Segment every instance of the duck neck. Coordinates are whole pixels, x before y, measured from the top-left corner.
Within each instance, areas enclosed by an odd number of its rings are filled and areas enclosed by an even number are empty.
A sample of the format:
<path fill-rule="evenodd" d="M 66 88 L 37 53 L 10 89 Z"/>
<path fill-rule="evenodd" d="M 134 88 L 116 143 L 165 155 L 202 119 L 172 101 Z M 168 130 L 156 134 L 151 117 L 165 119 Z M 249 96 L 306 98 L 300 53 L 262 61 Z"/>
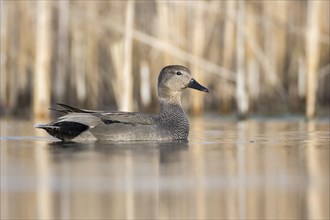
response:
<path fill-rule="evenodd" d="M 162 95 L 159 94 L 160 110 L 160 115 L 164 115 L 179 114 L 184 114 L 181 104 L 181 94 L 179 93 L 174 93 L 174 92 L 170 94 L 168 92 L 166 96 Z"/>
<path fill-rule="evenodd" d="M 172 136 L 170 137 L 175 137 L 175 139 L 187 139 L 189 132 L 189 121 L 187 117 L 182 108 L 181 103 L 180 96 L 179 96 L 175 99 L 160 99 L 160 112 L 157 118 L 160 122 L 161 128 L 164 129 L 166 134 Z"/>
<path fill-rule="evenodd" d="M 189 131 L 189 122 L 187 117 L 182 108 L 181 103 L 181 95 L 179 92 L 177 95 L 173 95 L 170 97 L 166 97 L 160 96 L 160 101 L 159 99 L 160 105 L 160 112 L 157 118 L 160 122 L 162 129 L 165 129 L 166 133 L 170 133 L 172 137 L 176 137 L 176 139 L 185 139 L 188 137 Z"/>

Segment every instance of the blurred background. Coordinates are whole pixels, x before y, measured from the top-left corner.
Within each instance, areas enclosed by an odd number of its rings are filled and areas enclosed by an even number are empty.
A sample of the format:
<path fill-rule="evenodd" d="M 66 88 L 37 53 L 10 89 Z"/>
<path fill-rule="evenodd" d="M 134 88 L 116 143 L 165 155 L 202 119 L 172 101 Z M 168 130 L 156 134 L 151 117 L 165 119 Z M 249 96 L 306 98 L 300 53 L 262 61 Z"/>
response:
<path fill-rule="evenodd" d="M 85 108 L 115 110 L 155 112 L 157 108 L 156 81 L 161 68 L 170 64 L 179 64 L 187 66 L 199 82 L 211 90 L 211 94 L 204 94 L 194 91 L 184 92 L 184 109 L 197 116 L 204 111 L 211 113 L 228 114 L 236 113 L 240 116 L 244 117 L 250 114 L 305 114 L 310 118 L 316 115 L 326 115 L 329 110 L 330 64 L 329 1 L 150 1 L 62 1 L 1 1 L 1 94 L 0 101 L 1 115 L 28 118 L 49 116 L 48 108 L 60 102 Z"/>
<path fill-rule="evenodd" d="M 330 0 L 306 0 L 250 1 L 237 0 L 191 1 L 138 0 L 132 1 L 0 0 L 1 53 L 0 76 L 0 219 L 9 219 L 173 219 L 329 219 L 329 203 L 330 83 Z M 156 112 L 158 107 L 156 82 L 160 70 L 168 64 L 180 64 L 188 67 L 196 80 L 210 89 L 210 94 L 191 90 L 183 92 L 183 108 L 191 115 L 200 115 L 204 117 L 190 117 L 190 131 L 189 142 L 151 142 L 63 144 L 52 138 L 43 131 L 32 128 L 35 122 L 48 121 L 51 113 L 48 108 L 60 102 L 84 108 L 129 111 Z M 248 120 L 235 120 L 246 116 Z"/>

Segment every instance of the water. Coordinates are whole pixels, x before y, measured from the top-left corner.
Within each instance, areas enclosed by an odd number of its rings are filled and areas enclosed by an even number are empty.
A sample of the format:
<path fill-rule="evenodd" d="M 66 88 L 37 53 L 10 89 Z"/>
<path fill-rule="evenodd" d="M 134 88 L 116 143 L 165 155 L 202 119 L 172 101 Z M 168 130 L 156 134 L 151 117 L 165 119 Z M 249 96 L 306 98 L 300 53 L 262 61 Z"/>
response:
<path fill-rule="evenodd" d="M 56 142 L 44 132 L 33 128 L 33 122 L 1 120 L 1 219 L 117 219 L 132 218 L 153 219 L 160 218 L 191 219 L 329 219 L 329 119 L 322 119 L 307 122 L 300 118 L 252 119 L 242 122 L 238 122 L 232 119 L 222 119 L 211 117 L 191 119 L 190 142 L 159 143 L 155 142 L 75 144 L 63 144 Z"/>

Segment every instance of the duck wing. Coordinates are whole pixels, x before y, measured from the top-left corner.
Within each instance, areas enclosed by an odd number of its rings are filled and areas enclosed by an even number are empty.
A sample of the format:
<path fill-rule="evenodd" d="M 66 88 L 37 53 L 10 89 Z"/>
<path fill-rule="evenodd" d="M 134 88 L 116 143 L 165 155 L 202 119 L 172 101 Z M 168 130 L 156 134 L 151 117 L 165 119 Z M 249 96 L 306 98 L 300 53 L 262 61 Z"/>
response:
<path fill-rule="evenodd" d="M 141 125 L 150 125 L 154 124 L 154 118 L 151 116 L 143 113 L 131 112 L 95 112 L 91 114 L 101 119 L 103 123 L 107 124 L 118 123 L 134 125 L 140 124 Z"/>
<path fill-rule="evenodd" d="M 63 108 L 61 109 L 51 109 L 53 110 L 65 113 L 65 115 L 52 122 L 48 124 L 41 124 L 35 125 L 36 128 L 40 128 L 45 130 L 51 135 L 62 140 L 67 141 L 71 140 L 79 136 L 89 130 L 93 129 L 104 136 L 106 136 L 102 133 L 115 132 L 112 127 L 114 126 L 118 129 L 126 129 L 132 126 L 139 130 L 138 127 L 145 125 L 154 125 L 154 118 L 151 116 L 146 114 L 133 112 L 109 112 L 81 109 L 64 104 L 59 103 L 57 104 Z M 95 129 L 96 127 L 100 128 L 101 132 L 97 129 Z"/>
<path fill-rule="evenodd" d="M 156 120 L 155 116 L 151 116 L 146 114 L 133 112 L 106 112 L 102 113 L 93 113 L 93 115 L 99 118 L 103 122 L 89 130 L 95 136 L 97 140 L 123 141 L 142 140 L 152 140 L 159 139 L 160 134 L 158 134 Z"/>
<path fill-rule="evenodd" d="M 99 118 L 103 123 L 107 124 L 118 123 L 129 124 L 133 125 L 135 124 L 150 125 L 154 123 L 154 118 L 151 116 L 143 113 L 133 112 L 109 112 L 93 110 L 83 109 L 78 108 L 60 103 L 56 104 L 64 109 L 50 109 L 57 111 L 68 114 L 59 118 L 60 121 L 72 121 L 77 122 L 81 121 L 84 124 L 91 126 L 95 126 L 95 121 L 96 123 L 95 117 Z"/>

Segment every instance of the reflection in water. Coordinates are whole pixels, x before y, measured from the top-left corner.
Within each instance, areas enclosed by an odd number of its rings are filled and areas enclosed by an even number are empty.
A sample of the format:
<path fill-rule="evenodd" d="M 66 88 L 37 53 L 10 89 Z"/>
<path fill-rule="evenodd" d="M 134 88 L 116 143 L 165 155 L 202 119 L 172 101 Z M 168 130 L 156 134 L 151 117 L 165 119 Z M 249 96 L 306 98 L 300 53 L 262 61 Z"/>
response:
<path fill-rule="evenodd" d="M 237 133 L 238 139 L 237 144 L 237 148 L 238 176 L 239 187 L 238 192 L 239 196 L 238 201 L 239 199 L 239 219 L 246 219 L 246 213 L 245 209 L 246 205 L 245 191 L 245 169 L 246 165 L 245 152 L 245 146 L 243 141 L 247 139 L 245 135 L 246 131 L 246 121 L 242 121 L 237 123 L 237 128 L 238 126 Z"/>
<path fill-rule="evenodd" d="M 111 143 L 101 142 L 80 144 L 55 142 L 51 139 L 34 137 L 30 130 L 25 130 L 33 124 L 15 123 L 1 123 L 1 219 L 107 219 L 140 218 L 144 219 L 167 218 L 185 219 L 189 218 L 210 219 L 329 219 L 329 121 L 278 120 L 250 120 L 238 122 L 215 119 L 196 119 L 191 122 L 191 134 L 189 142 L 137 142 Z M 19 135 L 29 135 L 28 140 L 11 138 Z"/>
<path fill-rule="evenodd" d="M 309 121 L 307 125 L 308 142 L 306 148 L 306 166 L 308 178 L 307 187 L 308 192 L 307 193 L 306 201 L 308 205 L 308 210 L 309 216 L 313 219 L 321 219 L 324 215 L 324 210 L 329 210 L 329 194 L 330 196 L 329 187 L 329 179 L 327 179 L 327 182 L 323 181 L 323 177 L 324 173 L 322 171 L 325 169 L 322 167 L 326 166 L 329 170 L 329 151 L 328 155 L 324 155 L 325 152 L 319 149 L 318 150 L 319 146 L 317 146 L 319 139 L 318 131 L 316 129 L 315 121 Z M 319 199 L 325 192 L 328 196 L 325 202 Z"/>
<path fill-rule="evenodd" d="M 38 189 L 37 198 L 37 213 L 38 219 L 48 219 L 52 218 L 53 214 L 51 209 L 52 205 L 51 204 L 53 200 L 50 186 L 52 176 L 51 175 L 50 168 L 51 164 L 49 159 L 50 155 L 45 153 L 43 147 L 44 144 L 40 142 L 36 142 L 35 155 L 34 153 L 36 164 L 36 176 L 38 176 L 36 183 L 36 188 Z"/>

